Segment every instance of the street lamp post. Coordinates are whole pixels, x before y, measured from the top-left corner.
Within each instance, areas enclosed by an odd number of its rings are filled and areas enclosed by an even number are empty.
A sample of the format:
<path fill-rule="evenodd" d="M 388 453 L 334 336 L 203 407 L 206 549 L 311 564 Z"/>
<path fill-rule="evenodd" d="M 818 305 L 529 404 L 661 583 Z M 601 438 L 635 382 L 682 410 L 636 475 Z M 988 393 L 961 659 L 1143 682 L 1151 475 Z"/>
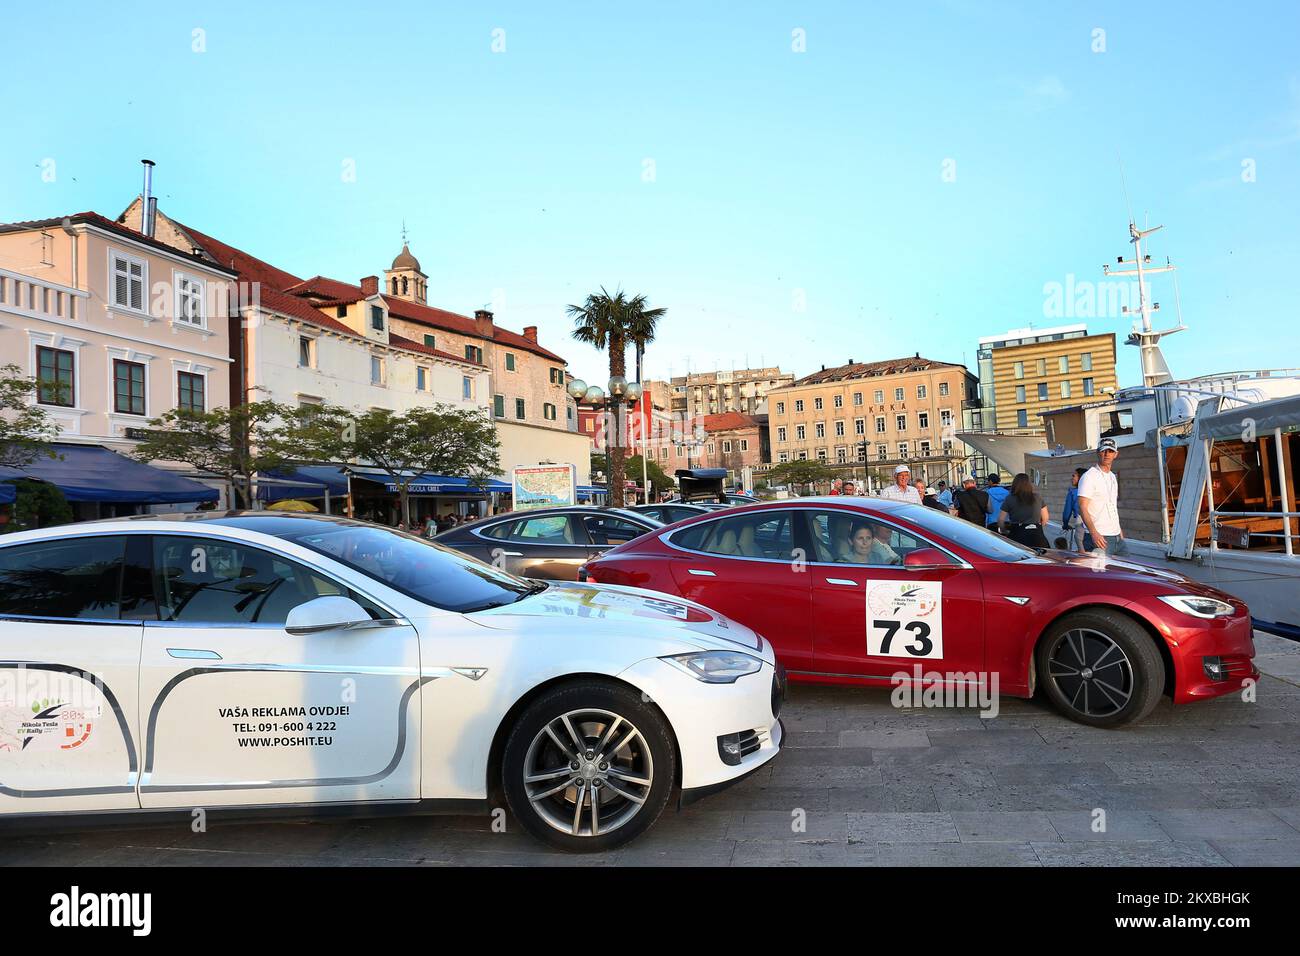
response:
<path fill-rule="evenodd" d="M 582 379 L 575 379 L 568 385 L 568 393 L 577 400 L 596 406 L 604 405 L 612 418 L 614 437 L 613 444 L 606 440 L 607 451 L 610 456 L 609 493 L 610 506 L 621 507 L 624 503 L 624 489 L 622 485 L 622 469 L 618 469 L 618 479 L 616 483 L 612 456 L 616 453 L 621 456 L 623 452 L 621 422 L 623 405 L 637 402 L 642 394 L 642 386 L 636 382 L 629 383 L 623 376 L 612 376 L 607 383 L 608 392 L 595 385 L 589 386 Z M 648 485 L 648 465 L 643 459 L 643 471 Z"/>

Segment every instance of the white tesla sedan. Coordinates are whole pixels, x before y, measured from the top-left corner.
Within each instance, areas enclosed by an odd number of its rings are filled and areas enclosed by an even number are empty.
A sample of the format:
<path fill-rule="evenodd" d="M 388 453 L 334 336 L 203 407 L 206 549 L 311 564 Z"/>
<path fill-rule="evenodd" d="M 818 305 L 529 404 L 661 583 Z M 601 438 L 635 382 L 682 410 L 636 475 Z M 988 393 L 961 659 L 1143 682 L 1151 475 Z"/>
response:
<path fill-rule="evenodd" d="M 77 822 L 205 811 L 241 816 L 251 812 L 488 812 L 503 794 L 519 823 L 540 838 L 566 850 L 602 850 L 624 843 L 653 824 L 674 791 L 683 803 L 734 782 L 774 757 L 783 739 L 778 716 L 783 686 L 771 645 L 753 631 L 690 602 L 632 588 L 526 581 L 419 538 L 358 521 L 262 512 L 138 517 L 18 533 L 0 538 L 0 822 L 70 816 Z"/>

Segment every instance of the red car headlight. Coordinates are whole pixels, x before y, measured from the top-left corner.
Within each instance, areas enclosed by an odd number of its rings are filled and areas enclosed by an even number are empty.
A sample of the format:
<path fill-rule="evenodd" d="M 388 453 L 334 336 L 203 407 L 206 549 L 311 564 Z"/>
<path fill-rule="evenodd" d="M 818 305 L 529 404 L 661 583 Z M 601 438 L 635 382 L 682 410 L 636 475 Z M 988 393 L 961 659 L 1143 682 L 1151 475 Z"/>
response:
<path fill-rule="evenodd" d="M 1235 611 L 1234 607 L 1226 602 L 1202 596 L 1190 595 L 1158 595 L 1158 599 L 1177 610 L 1198 618 L 1209 619 L 1234 616 Z"/>

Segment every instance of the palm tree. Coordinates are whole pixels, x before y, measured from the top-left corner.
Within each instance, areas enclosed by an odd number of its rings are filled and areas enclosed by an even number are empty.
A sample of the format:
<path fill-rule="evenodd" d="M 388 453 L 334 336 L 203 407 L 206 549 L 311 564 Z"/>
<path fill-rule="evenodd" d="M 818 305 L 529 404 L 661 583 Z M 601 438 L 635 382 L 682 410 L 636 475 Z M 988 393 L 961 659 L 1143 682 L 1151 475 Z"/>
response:
<path fill-rule="evenodd" d="M 568 305 L 567 312 L 575 321 L 574 338 L 609 353 L 610 379 L 626 377 L 626 348 L 629 342 L 636 344 L 638 352 L 638 380 L 640 375 L 639 358 L 646 344 L 653 340 L 657 322 L 666 312 L 666 308 L 647 308 L 646 296 L 638 295 L 630 299 L 620 290 L 611 296 L 603 286 L 598 293 L 589 294 L 583 305 Z M 612 506 L 621 507 L 624 503 L 625 457 L 618 416 L 614 417 L 615 436 L 610 448 L 609 469 L 610 502 Z"/>

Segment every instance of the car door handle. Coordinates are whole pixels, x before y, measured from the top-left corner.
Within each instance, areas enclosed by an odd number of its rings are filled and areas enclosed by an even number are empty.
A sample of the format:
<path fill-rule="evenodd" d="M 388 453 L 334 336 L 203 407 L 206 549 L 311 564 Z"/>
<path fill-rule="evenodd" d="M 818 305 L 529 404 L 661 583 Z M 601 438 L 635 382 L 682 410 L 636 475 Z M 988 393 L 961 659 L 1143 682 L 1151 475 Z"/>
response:
<path fill-rule="evenodd" d="M 213 650 L 203 649 L 181 648 L 168 648 L 167 652 L 170 657 L 180 659 L 222 660 L 222 656 Z"/>
<path fill-rule="evenodd" d="M 699 576 L 716 577 L 715 572 L 709 570 L 697 569 L 688 569 L 688 574 Z"/>
<path fill-rule="evenodd" d="M 825 578 L 826 583 L 835 585 L 853 587 L 857 587 L 857 582 L 851 579 L 833 578 Z"/>
<path fill-rule="evenodd" d="M 521 552 L 513 551 L 495 550 L 494 554 L 507 557 L 522 557 L 523 553 Z"/>

